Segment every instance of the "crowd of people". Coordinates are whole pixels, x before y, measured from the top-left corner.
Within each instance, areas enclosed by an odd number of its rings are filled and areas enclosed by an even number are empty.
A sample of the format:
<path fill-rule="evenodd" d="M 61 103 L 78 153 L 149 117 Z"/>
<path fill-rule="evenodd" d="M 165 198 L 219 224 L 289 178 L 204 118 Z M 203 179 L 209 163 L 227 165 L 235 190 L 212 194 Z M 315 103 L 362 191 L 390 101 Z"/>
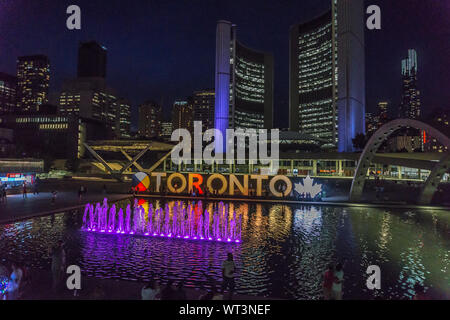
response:
<path fill-rule="evenodd" d="M 223 300 L 227 291 L 228 293 L 227 299 L 231 301 L 235 286 L 235 281 L 236 265 L 234 261 L 232 253 L 228 253 L 227 258 L 222 264 L 222 285 L 220 290 L 214 282 L 215 281 L 210 280 L 211 287 L 204 293 L 199 296 L 198 300 Z M 141 296 L 142 300 L 187 300 L 187 293 L 184 286 L 184 282 L 180 281 L 175 288 L 174 286 L 174 281 L 169 279 L 163 287 L 156 280 L 150 280 L 141 290 Z"/>

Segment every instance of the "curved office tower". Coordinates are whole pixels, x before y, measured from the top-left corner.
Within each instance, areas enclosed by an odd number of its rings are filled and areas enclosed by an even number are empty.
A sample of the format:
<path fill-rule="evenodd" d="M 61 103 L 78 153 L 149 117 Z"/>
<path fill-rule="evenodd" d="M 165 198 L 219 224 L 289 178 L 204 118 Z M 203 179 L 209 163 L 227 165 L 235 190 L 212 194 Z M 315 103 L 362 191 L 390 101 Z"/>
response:
<path fill-rule="evenodd" d="M 236 26 L 227 21 L 221 21 L 217 22 L 216 47 L 215 122 L 215 128 L 220 130 L 224 136 L 227 128 L 243 128 L 268 129 L 272 128 L 273 114 L 273 55 L 251 49 L 237 41 L 236 34 Z M 216 145 L 216 152 L 224 151 L 220 146 Z"/>
<path fill-rule="evenodd" d="M 308 22 L 292 26 L 290 32 L 290 129 L 312 135 L 327 141 L 323 148 L 336 148 L 341 152 L 349 152 L 353 151 L 352 139 L 359 133 L 365 133 L 365 74 L 364 41 L 364 0 L 332 0 L 331 10 Z"/>

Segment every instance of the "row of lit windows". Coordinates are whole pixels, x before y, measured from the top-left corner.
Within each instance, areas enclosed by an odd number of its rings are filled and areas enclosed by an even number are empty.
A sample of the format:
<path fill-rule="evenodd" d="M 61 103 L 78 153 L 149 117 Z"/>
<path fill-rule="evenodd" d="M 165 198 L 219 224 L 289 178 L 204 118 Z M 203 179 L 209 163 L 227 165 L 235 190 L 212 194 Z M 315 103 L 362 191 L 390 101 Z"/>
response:
<path fill-rule="evenodd" d="M 68 128 L 68 124 L 67 123 L 64 123 L 60 124 L 40 124 L 39 127 L 40 130 L 63 130 Z"/>
<path fill-rule="evenodd" d="M 29 118 L 31 117 L 28 117 L 24 118 L 16 118 L 16 123 L 33 123 L 52 122 L 63 122 L 67 121 L 67 118 L 65 117 L 37 117 Z"/>

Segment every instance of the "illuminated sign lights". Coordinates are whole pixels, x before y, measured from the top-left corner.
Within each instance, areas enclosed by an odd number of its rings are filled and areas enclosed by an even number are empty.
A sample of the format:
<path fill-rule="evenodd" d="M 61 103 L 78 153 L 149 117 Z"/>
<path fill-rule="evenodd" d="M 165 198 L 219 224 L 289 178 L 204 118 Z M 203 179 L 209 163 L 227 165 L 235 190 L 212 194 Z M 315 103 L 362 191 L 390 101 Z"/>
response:
<path fill-rule="evenodd" d="M 161 192 L 162 188 L 162 178 L 165 178 L 165 189 L 172 193 L 178 194 L 195 192 L 197 194 L 202 195 L 206 192 L 217 195 L 228 195 L 232 196 L 236 195 L 249 196 L 249 185 L 256 188 L 256 192 L 255 196 L 259 197 L 263 195 L 263 183 L 267 183 L 268 190 L 272 196 L 280 198 L 288 197 L 294 189 L 302 198 L 313 199 L 320 195 L 322 191 L 322 185 L 315 183 L 313 179 L 308 175 L 302 182 L 294 184 L 291 179 L 284 175 L 280 175 L 272 176 L 256 174 L 252 175 L 236 175 L 234 174 L 224 175 L 217 173 L 206 175 L 195 173 L 189 173 L 185 174 L 179 173 L 174 173 L 170 174 L 159 172 L 153 172 L 149 175 L 155 178 L 154 187 L 154 192 Z"/>

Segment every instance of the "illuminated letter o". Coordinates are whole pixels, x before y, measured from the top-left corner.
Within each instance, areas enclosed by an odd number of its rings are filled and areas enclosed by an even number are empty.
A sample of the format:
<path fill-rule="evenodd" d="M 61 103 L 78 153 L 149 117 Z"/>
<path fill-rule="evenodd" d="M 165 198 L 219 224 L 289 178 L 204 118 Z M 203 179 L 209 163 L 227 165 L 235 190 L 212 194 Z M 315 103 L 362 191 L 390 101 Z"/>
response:
<path fill-rule="evenodd" d="M 292 184 L 291 180 L 287 177 L 285 176 L 280 175 L 276 176 L 271 180 L 269 185 L 271 193 L 275 196 L 278 197 L 287 196 L 291 193 L 292 189 Z M 275 190 L 275 183 L 280 180 L 283 181 L 284 181 L 287 187 L 284 193 L 284 194 Z"/>
<path fill-rule="evenodd" d="M 170 175 L 167 181 L 167 186 L 170 192 L 175 193 L 180 193 L 186 188 L 187 182 L 185 176 L 180 173 L 174 173 Z M 182 181 L 182 185 L 180 188 L 176 189 L 174 188 L 172 184 L 172 180 L 176 178 L 178 178 Z"/>
<path fill-rule="evenodd" d="M 207 180 L 207 187 L 210 193 L 214 193 L 214 189 L 212 187 L 212 181 L 216 179 L 217 179 L 221 180 L 222 184 L 222 188 L 218 190 L 218 194 L 222 194 L 227 190 L 228 186 L 228 184 L 226 178 L 221 174 L 214 174 L 210 176 L 209 176 Z"/>

